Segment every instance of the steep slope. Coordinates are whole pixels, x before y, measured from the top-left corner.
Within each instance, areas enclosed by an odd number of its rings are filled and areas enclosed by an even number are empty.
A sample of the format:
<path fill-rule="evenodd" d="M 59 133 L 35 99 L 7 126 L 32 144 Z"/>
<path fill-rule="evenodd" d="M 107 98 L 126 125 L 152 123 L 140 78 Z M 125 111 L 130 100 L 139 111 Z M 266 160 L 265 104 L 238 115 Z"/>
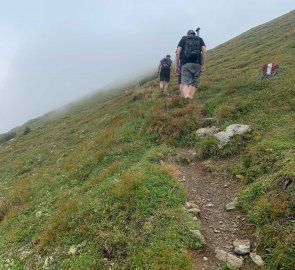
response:
<path fill-rule="evenodd" d="M 235 179 L 246 187 L 246 191 L 241 194 L 242 206 L 252 223 L 256 227 L 259 243 L 258 249 L 263 252 L 269 269 L 293 269 L 295 253 L 294 232 L 295 208 L 295 181 L 294 177 L 295 169 L 294 165 L 295 127 L 294 123 L 295 109 L 295 66 L 294 62 L 295 48 L 295 11 L 268 23 L 255 28 L 220 46 L 209 52 L 207 72 L 203 78 L 203 83 L 197 98 L 204 106 L 203 112 L 206 117 L 214 117 L 217 124 L 222 128 L 233 123 L 243 123 L 250 124 L 253 129 L 253 138 L 249 141 L 239 141 L 223 150 L 221 154 L 207 141 L 199 142 L 199 147 L 213 155 L 225 156 L 229 154 L 241 153 L 237 158 L 236 164 L 230 167 L 231 175 L 242 175 L 246 178 L 242 181 Z M 263 63 L 277 62 L 281 68 L 280 74 L 276 79 L 269 81 L 261 81 L 260 79 Z"/>
<path fill-rule="evenodd" d="M 0 259 L 1 269 L 165 269 L 192 269 L 192 263 L 187 248 L 200 246 L 200 242 L 189 230 L 197 228 L 183 208 L 186 197 L 184 190 L 173 176 L 173 170 L 158 163 L 162 157 L 171 155 L 173 151 L 167 147 L 159 145 L 152 134 L 145 134 L 141 129 L 145 122 L 144 109 L 148 110 L 157 97 L 152 88 L 147 88 L 116 93 L 115 97 L 95 97 L 81 104 L 77 104 L 65 112 L 59 112 L 33 122 L 30 126 L 31 132 L 25 135 L 19 132 L 16 140 L 0 145 L 1 200 L 0 209 Z"/>
<path fill-rule="evenodd" d="M 259 252 L 263 255 L 269 269 L 294 269 L 294 215 L 295 201 L 294 194 L 295 164 L 294 147 L 294 87 L 295 73 L 293 57 L 295 48 L 295 13 L 292 12 L 271 22 L 253 29 L 209 52 L 207 69 L 195 101 L 186 102 L 175 96 L 167 97 L 159 95 L 157 81 L 152 81 L 140 87 L 97 96 L 73 106 L 66 111 L 50 114 L 29 124 L 31 131 L 26 135 L 18 128 L 16 140 L 0 144 L 0 269 L 195 269 L 189 251 L 202 247 L 200 241 L 190 232 L 200 225 L 193 221 L 183 207 L 187 197 L 183 187 L 177 182 L 174 169 L 167 163 L 186 161 L 176 154 L 175 146 L 195 148 L 200 158 L 212 158 L 206 163 L 214 173 L 240 181 L 242 206 L 249 219 L 257 230 Z M 215 123 L 222 128 L 234 122 L 249 123 L 254 131 L 251 137 L 236 138 L 234 143 L 221 150 L 216 147 L 216 142 L 206 138 L 200 140 L 194 133 L 197 128 Z M 276 61 L 281 67 L 281 73 L 275 80 L 264 82 L 259 81 L 262 64 Z M 221 166 L 214 160 L 235 156 L 235 162 Z M 178 88 L 174 77 L 170 88 L 172 93 L 176 93 Z M 243 180 L 233 178 L 237 174 L 245 176 Z M 224 175 L 225 168 L 228 174 Z"/>

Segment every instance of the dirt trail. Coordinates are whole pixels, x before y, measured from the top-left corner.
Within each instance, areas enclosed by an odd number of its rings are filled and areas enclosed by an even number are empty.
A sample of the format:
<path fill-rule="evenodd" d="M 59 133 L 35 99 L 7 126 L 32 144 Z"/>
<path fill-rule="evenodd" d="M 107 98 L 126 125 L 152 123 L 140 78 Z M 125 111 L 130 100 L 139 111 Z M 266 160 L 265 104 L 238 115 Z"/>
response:
<path fill-rule="evenodd" d="M 187 165 L 176 165 L 180 173 L 180 180 L 186 188 L 189 194 L 189 200 L 194 202 L 198 205 L 201 212 L 200 217 L 202 225 L 202 232 L 206 241 L 206 246 L 195 254 L 196 265 L 198 270 L 217 270 L 222 263 L 215 256 L 215 250 L 220 249 L 234 254 L 232 242 L 237 239 L 243 240 L 248 238 L 251 242 L 251 251 L 255 248 L 254 232 L 250 228 L 242 214 L 235 210 L 229 212 L 225 210 L 225 205 L 233 201 L 238 194 L 238 189 L 237 184 L 232 181 L 216 177 L 205 169 L 204 165 L 199 161 L 195 161 Z M 251 260 L 248 256 L 244 256 L 245 261 L 242 270 L 250 270 L 259 269 Z M 185 150 L 181 150 L 181 156 L 190 157 L 189 151 Z"/>

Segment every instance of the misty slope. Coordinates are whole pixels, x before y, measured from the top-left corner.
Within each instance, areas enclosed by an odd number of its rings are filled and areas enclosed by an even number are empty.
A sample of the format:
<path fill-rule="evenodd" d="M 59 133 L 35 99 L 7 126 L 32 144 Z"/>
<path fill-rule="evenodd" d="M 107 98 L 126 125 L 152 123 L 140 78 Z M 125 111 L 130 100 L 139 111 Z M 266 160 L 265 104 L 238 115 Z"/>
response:
<path fill-rule="evenodd" d="M 177 97 L 166 97 L 159 95 L 157 81 L 149 82 L 142 87 L 121 91 L 104 96 L 99 95 L 89 100 L 75 105 L 67 111 L 53 114 L 30 124 L 31 132 L 25 136 L 19 129 L 16 141 L 0 144 L 0 269 L 122 269 L 194 269 L 189 250 L 201 248 L 200 241 L 191 235 L 190 230 L 198 227 L 182 207 L 187 199 L 183 187 L 176 181 L 173 169 L 160 161 L 179 162 L 183 158 L 176 155 L 175 146 L 194 147 L 201 157 L 220 158 L 236 155 L 236 165 L 226 169 L 233 175 L 242 174 L 246 178 L 241 183 L 242 207 L 257 230 L 259 242 L 258 251 L 265 257 L 268 269 L 294 269 L 294 216 L 295 200 L 294 196 L 295 164 L 294 148 L 295 140 L 294 106 L 295 78 L 294 60 L 295 44 L 295 13 L 291 12 L 283 17 L 253 29 L 209 52 L 207 69 L 195 101 L 187 103 Z M 212 140 L 195 138 L 195 129 L 212 123 L 203 120 L 208 117 L 214 117 L 213 122 L 222 128 L 234 122 L 250 124 L 254 131 L 251 137 L 236 139 L 232 145 L 219 151 Z M 259 81 L 262 64 L 275 61 L 281 65 L 281 74 L 277 79 L 267 82 Z M 177 92 L 176 77 L 171 84 L 171 92 Z M 212 168 L 218 174 L 221 168 Z"/>
<path fill-rule="evenodd" d="M 145 134 L 143 127 L 146 121 L 143 111 L 150 110 L 158 95 L 152 87 L 112 93 L 107 97 L 99 96 L 75 105 L 67 111 L 48 115 L 43 119 L 33 122 L 30 126 L 31 132 L 25 136 L 19 129 L 16 141 L 0 144 L 1 199 L 0 204 L 0 269 L 7 269 L 116 269 L 192 269 L 192 264 L 187 248 L 200 247 L 200 242 L 196 237 L 191 235 L 190 229 L 197 228 L 183 208 L 186 198 L 185 192 L 173 176 L 174 171 L 168 166 L 160 166 L 160 160 L 166 156 L 175 156 L 175 151 L 167 146 L 158 144 L 155 135 Z M 165 97 L 159 100 L 165 105 Z"/>

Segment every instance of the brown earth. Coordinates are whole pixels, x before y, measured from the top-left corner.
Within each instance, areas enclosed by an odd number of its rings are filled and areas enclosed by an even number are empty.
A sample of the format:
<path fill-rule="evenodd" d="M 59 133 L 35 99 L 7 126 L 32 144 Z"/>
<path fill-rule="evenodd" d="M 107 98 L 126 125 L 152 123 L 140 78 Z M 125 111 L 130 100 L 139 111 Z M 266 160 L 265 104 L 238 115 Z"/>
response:
<path fill-rule="evenodd" d="M 230 211 L 225 211 L 225 205 L 234 200 L 239 194 L 239 182 L 223 176 L 217 177 L 207 170 L 200 160 L 194 160 L 188 165 L 175 165 L 180 175 L 179 179 L 186 188 L 189 195 L 189 200 L 197 204 L 201 212 L 199 219 L 202 225 L 202 233 L 205 238 L 206 244 L 202 249 L 193 254 L 196 264 L 196 269 L 201 270 L 217 270 L 223 263 L 218 260 L 215 256 L 215 250 L 220 249 L 234 254 L 232 242 L 237 239 L 249 239 L 251 242 L 251 251 L 255 249 L 255 235 L 243 214 L 237 209 Z M 260 269 L 251 260 L 248 254 L 244 258 L 244 265 L 239 269 L 248 270 Z M 186 150 L 180 150 L 180 154 L 188 159 L 192 158 L 190 151 Z M 231 162 L 229 160 L 225 162 Z"/>

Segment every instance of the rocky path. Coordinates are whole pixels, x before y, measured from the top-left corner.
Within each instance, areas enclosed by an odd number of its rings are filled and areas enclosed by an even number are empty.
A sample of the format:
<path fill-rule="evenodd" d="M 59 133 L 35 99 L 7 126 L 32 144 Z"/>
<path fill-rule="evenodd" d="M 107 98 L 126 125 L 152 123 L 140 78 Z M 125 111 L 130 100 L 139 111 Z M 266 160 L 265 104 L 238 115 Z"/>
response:
<path fill-rule="evenodd" d="M 233 181 L 213 176 L 204 166 L 200 161 L 194 161 L 188 165 L 176 166 L 180 174 L 180 180 L 186 188 L 189 194 L 189 201 L 196 204 L 200 211 L 199 218 L 202 224 L 202 233 L 206 242 L 206 246 L 195 254 L 196 265 L 198 270 L 217 270 L 223 262 L 216 258 L 216 250 L 223 250 L 219 256 L 225 256 L 225 251 L 237 257 L 237 263 L 240 264 L 239 258 L 243 258 L 243 264 L 239 269 L 246 270 L 262 269 L 253 263 L 248 255 L 239 256 L 234 252 L 233 243 L 236 239 L 241 240 L 250 240 L 251 244 L 251 253 L 255 248 L 255 241 L 254 234 L 246 220 L 237 209 L 227 211 L 225 207 L 228 203 L 232 202 L 237 195 L 237 181 Z M 181 150 L 182 156 L 189 157 L 189 152 L 185 150 Z"/>

